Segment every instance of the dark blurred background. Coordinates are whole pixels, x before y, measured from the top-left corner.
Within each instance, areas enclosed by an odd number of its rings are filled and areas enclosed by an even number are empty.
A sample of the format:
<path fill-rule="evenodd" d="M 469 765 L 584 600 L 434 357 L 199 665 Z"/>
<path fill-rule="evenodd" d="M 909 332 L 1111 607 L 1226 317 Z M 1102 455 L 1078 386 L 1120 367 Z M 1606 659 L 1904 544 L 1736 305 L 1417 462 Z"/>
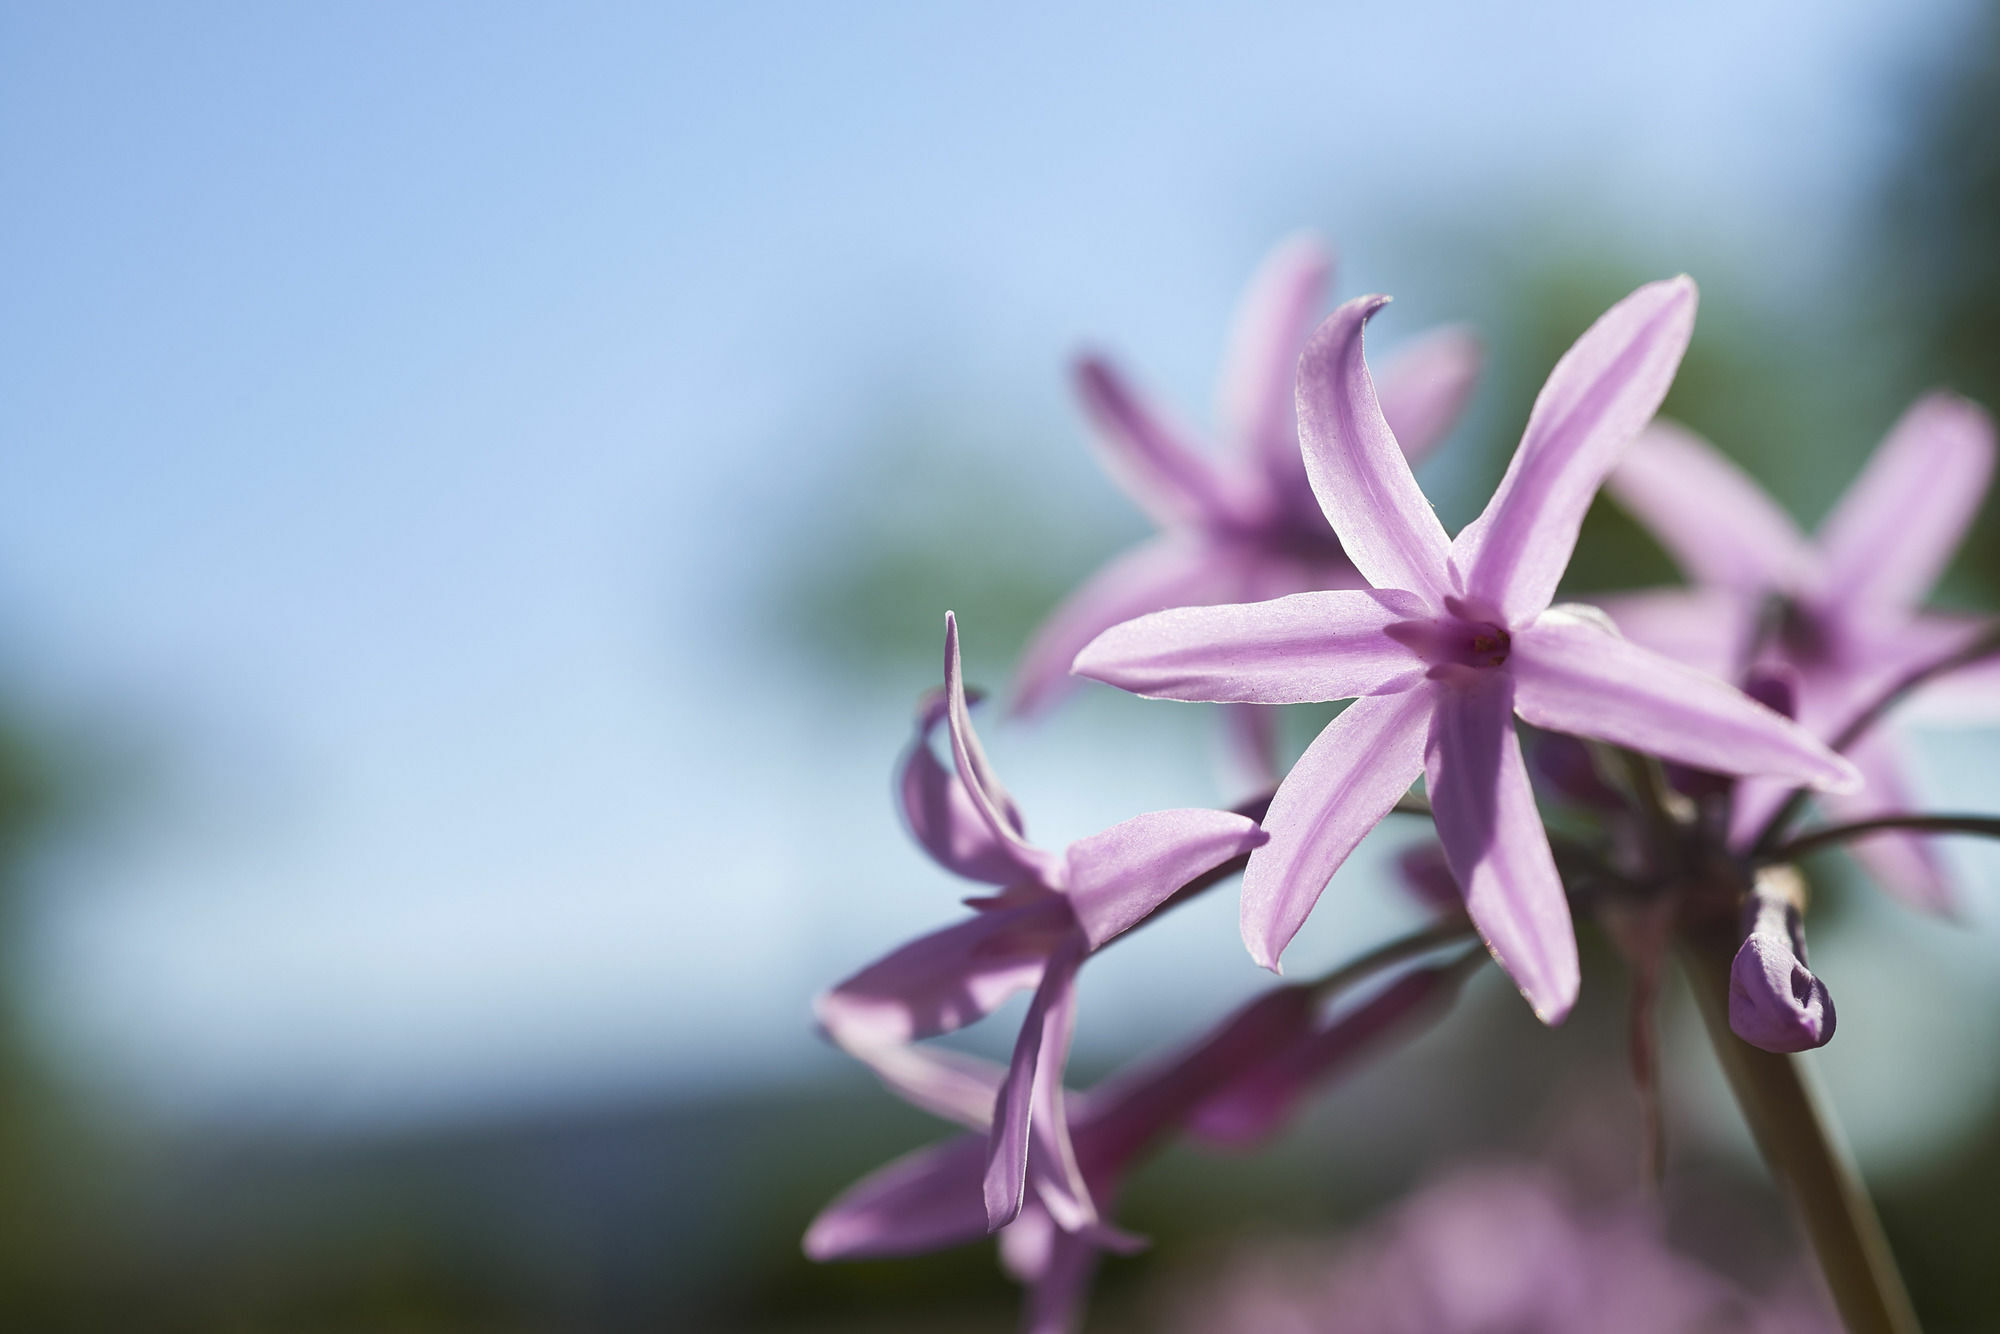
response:
<path fill-rule="evenodd" d="M 1308 227 L 1341 249 L 1340 293 L 1394 291 L 1383 345 L 1445 318 L 1475 324 L 1490 358 L 1471 416 L 1422 474 L 1450 524 L 1469 519 L 1501 471 L 1544 371 L 1597 312 L 1642 280 L 1688 270 L 1702 283 L 1701 323 L 1668 409 L 1731 452 L 1806 521 L 1821 515 L 1911 396 L 1939 383 L 2000 404 L 2000 18 L 1990 6 L 1700 3 L 1642 16 L 1584 4 L 1003 9 L 361 6 L 347 11 L 0 5 L 0 645 L 0 882 L 9 912 L 0 1034 L 0 1323 L 30 1329 L 1006 1330 L 1014 1298 L 985 1247 L 919 1261 L 813 1268 L 797 1252 L 812 1211 L 864 1170 L 941 1132 L 815 1043 L 804 1004 L 815 989 L 953 910 L 956 890 L 902 841 L 886 791 L 912 699 L 937 680 L 942 610 L 960 612 L 972 676 L 997 688 L 1038 617 L 1144 523 L 1095 471 L 1066 395 L 1066 358 L 1102 345 L 1199 422 L 1235 290 L 1271 242 Z M 1553 1034 L 1487 976 L 1437 1032 L 1330 1093 L 1306 1124 L 1258 1157 L 1173 1153 L 1134 1183 L 1125 1217 L 1159 1245 L 1104 1275 L 1106 1327 L 1142 1328 L 1164 1282 L 1241 1236 L 1347 1226 L 1466 1157 L 1530 1154 L 1587 1174 L 1636 1170 L 1637 1108 L 1623 1075 L 1624 974 L 1588 939 L 1584 1004 Z M 1964 923 L 1913 921 L 1832 857 L 1820 869 L 1814 962 L 1841 999 L 1841 1036 L 1820 1058 L 1930 1330 L 2000 1328 L 2000 858 L 1953 848 L 1974 892 Z M 1142 809 L 1229 800 L 1207 717 L 1092 689 L 1041 726 L 989 726 L 994 753 L 1042 836 L 1056 843 Z M 1751 1278 L 1783 1269 L 1795 1247 L 1680 995 L 1668 1005 L 1669 1210 L 1687 1244 Z M 1092 966 L 1075 1068 L 1082 1080 L 1187 1035 L 1256 986 L 1225 891 Z M 1299 944 L 1331 963 L 1408 915 L 1380 873 L 1404 832 L 1383 831 Z M 1916 737 L 1924 792 L 1950 808 L 2000 809 L 1991 730 L 1933 727 Z M 1662 552 L 1601 505 L 1572 567 L 1576 592 L 1672 580 Z M 2000 607 L 2000 532 L 1990 506 L 1939 600 Z"/>

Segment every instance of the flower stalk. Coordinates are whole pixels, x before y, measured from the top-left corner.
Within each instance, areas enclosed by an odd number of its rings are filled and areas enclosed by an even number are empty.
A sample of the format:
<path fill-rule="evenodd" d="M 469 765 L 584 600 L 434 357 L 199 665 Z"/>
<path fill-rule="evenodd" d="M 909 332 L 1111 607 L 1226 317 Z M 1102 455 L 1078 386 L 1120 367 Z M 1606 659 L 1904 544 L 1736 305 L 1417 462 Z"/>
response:
<path fill-rule="evenodd" d="M 1800 1216 L 1848 1334 L 1919 1334 L 1916 1316 L 1873 1204 L 1803 1057 L 1762 1051 L 1741 1039 L 1731 1029 L 1729 1015 L 1730 968 L 1738 943 L 1725 924 L 1718 929 L 1686 933 L 1681 952 L 1710 1040 L 1764 1160 Z"/>

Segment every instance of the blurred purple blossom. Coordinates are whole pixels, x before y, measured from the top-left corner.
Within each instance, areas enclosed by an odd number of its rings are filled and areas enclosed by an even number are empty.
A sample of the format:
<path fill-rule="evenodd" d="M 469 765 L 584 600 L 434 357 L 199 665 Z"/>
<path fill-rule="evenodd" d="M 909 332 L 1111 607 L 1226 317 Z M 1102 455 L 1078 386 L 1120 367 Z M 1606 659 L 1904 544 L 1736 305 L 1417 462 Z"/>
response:
<path fill-rule="evenodd" d="M 1935 393 L 1918 400 L 1902 417 L 1814 537 L 1809 538 L 1751 479 L 1706 441 L 1674 423 L 1657 422 L 1644 433 L 1607 483 L 1614 496 L 1654 534 L 1693 582 L 1693 588 L 1643 592 L 1606 599 L 1604 604 L 1627 637 L 1705 671 L 1738 681 L 1755 672 L 1784 672 L 1795 696 L 1796 717 L 1814 735 L 1831 740 L 1892 683 L 1925 663 L 1944 659 L 1986 632 L 1990 621 L 1922 611 L 1919 605 L 1961 541 L 1987 488 L 1994 462 L 1993 424 L 1981 408 L 1954 395 Z M 1950 912 L 1956 898 L 1926 838 L 1890 832 L 1856 842 L 1853 849 L 1888 889 L 1919 908 Z M 1877 729 L 1848 752 L 1866 781 L 1860 791 L 1824 798 L 1836 819 L 1856 820 L 1913 807 L 1893 737 Z M 1789 794 L 1785 784 L 1752 780 L 1738 785 L 1733 816 L 1734 842 L 1747 847 Z M 1958 686 L 2000 700 L 2000 673 L 1985 668 L 1964 674 Z"/>
<path fill-rule="evenodd" d="M 1104 357 L 1086 355 L 1076 366 L 1077 389 L 1110 472 L 1161 528 L 1160 535 L 1112 560 L 1067 598 L 1050 616 L 1024 652 L 1015 680 L 1014 708 L 1023 714 L 1043 710 L 1071 685 L 1070 666 L 1078 651 L 1110 626 L 1164 608 L 1260 600 L 1308 590 L 1364 587 L 1364 581 L 1314 506 L 1299 449 L 1293 385 L 1298 356 L 1324 300 L 1333 262 L 1323 246 L 1306 235 L 1278 245 L 1251 280 L 1232 330 L 1218 397 L 1220 452 L 1203 450 L 1170 415 L 1152 404 Z M 1444 327 L 1422 336 L 1397 357 L 1383 377 L 1382 409 L 1412 462 L 1425 457 L 1456 422 L 1473 389 L 1481 357 L 1477 341 L 1462 327 Z M 1229 708 L 1232 737 L 1249 767 L 1270 784 L 1278 778 L 1269 710 L 1241 705 Z"/>
<path fill-rule="evenodd" d="M 917 738 L 905 761 L 897 786 L 912 833 L 942 866 L 958 875 L 1000 887 L 997 893 L 965 900 L 975 913 L 966 921 L 920 937 L 854 974 L 817 999 L 816 1014 L 828 1035 L 917 1103 L 961 1119 L 969 1097 L 992 1127 L 983 1167 L 986 1229 L 998 1229 L 1023 1209 L 1033 1162 L 1045 1170 L 1037 1191 L 1057 1203 L 1064 1227 L 1074 1230 L 1094 1222 L 1089 1193 L 1078 1174 L 1062 1103 L 1062 1073 L 1074 1025 L 1076 974 L 1086 956 L 1149 915 L 1183 886 L 1265 841 L 1253 820 L 1227 811 L 1176 810 L 1140 815 L 1053 853 L 1027 843 L 1018 809 L 996 778 L 971 725 L 962 679 L 956 618 L 947 613 L 944 691 L 921 710 Z M 984 1016 L 1018 991 L 1035 990 L 1007 1073 L 989 1090 L 968 1087 L 962 1067 L 912 1060 L 907 1043 L 955 1030 Z M 954 768 L 944 769 L 927 744 L 941 715 L 948 728 Z"/>
<path fill-rule="evenodd" d="M 1802 1282 L 1762 1300 L 1665 1244 L 1655 1210 L 1639 1203 L 1579 1206 L 1550 1173 L 1532 1167 L 1496 1166 L 1462 1171 L 1410 1197 L 1383 1221 L 1334 1245 L 1295 1241 L 1246 1247 L 1203 1289 L 1176 1288 L 1168 1329 L 1178 1334 L 1516 1334 L 1837 1334 L 1822 1296 Z"/>
<path fill-rule="evenodd" d="M 1176 1134 L 1187 1133 L 1213 1144 L 1247 1147 L 1281 1128 L 1310 1091 L 1346 1070 L 1393 1034 L 1405 1035 L 1444 1012 L 1467 971 L 1461 962 L 1412 968 L 1369 998 L 1327 1017 L 1323 990 L 1310 984 L 1276 987 L 1243 1006 L 1199 1040 L 1161 1059 L 1137 1065 L 1073 1099 L 1070 1113 L 1074 1176 L 1086 1202 L 1108 1209 L 1133 1166 Z M 975 1241 L 988 1231 L 979 1200 L 985 1137 L 975 1132 L 908 1155 L 861 1180 L 821 1212 L 805 1234 L 804 1251 L 815 1260 L 858 1259 L 923 1253 Z M 1078 1211 L 1069 1191 L 1045 1189 L 1069 1175 L 1039 1160 L 1055 1146 L 1037 1140 L 1032 1179 L 1045 1185 L 999 1236 L 1003 1264 L 1028 1289 L 1023 1328 L 1031 1334 L 1058 1334 L 1076 1327 L 1099 1253 L 1135 1251 L 1146 1242 Z M 907 1077 L 899 1083 L 918 1104 L 980 1131 L 1004 1072 L 992 1064 L 949 1053 L 909 1051 Z"/>
<path fill-rule="evenodd" d="M 1599 318 L 1557 364 L 1538 397 L 1510 468 L 1483 514 L 1451 541 L 1418 487 L 1384 414 L 1362 354 L 1363 326 L 1387 299 L 1369 296 L 1345 303 L 1310 339 L 1298 370 L 1298 415 L 1306 475 L 1322 509 L 1368 588 L 1302 593 L 1265 602 L 1161 611 L 1107 630 L 1077 656 L 1075 671 L 1154 698 L 1267 704 L 1355 699 L 1308 749 L 1277 791 L 1263 824 L 1271 840 L 1251 855 L 1242 893 L 1242 933 L 1254 960 L 1273 969 L 1336 869 L 1423 773 L 1440 839 L 1473 921 L 1541 1019 L 1559 1023 L 1575 1001 L 1580 976 L 1568 905 L 1528 779 L 1512 717 L 1728 774 L 1763 773 L 1817 786 L 1853 786 L 1854 768 L 1802 729 L 1728 685 L 1622 638 L 1595 609 L 1550 607 L 1592 497 L 1627 445 L 1658 409 L 1691 334 L 1697 294 L 1686 277 L 1644 286 Z"/>

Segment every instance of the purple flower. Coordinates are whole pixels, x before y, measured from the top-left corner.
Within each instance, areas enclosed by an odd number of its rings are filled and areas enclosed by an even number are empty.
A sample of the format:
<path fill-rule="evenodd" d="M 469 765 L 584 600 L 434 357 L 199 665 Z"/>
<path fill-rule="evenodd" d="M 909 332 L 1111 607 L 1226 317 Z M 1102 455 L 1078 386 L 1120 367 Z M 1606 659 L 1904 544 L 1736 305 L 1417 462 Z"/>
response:
<path fill-rule="evenodd" d="M 1823 983 L 1808 969 L 1802 919 L 1803 879 L 1790 867 L 1767 867 L 1757 877 L 1743 908 L 1743 942 L 1731 966 L 1728 1005 L 1730 1027 L 1739 1037 L 1767 1051 L 1788 1053 L 1824 1046 L 1833 1036 L 1836 1020 L 1832 999 Z"/>
<path fill-rule="evenodd" d="M 993 1092 L 992 1127 L 983 1167 L 986 1227 L 997 1230 L 1022 1211 L 1029 1170 L 1031 1137 L 1048 1143 L 1043 1160 L 1087 1206 L 1088 1195 L 1078 1187 L 1061 1100 L 1061 1076 L 1074 1024 L 1074 978 L 1085 957 L 1149 915 L 1183 886 L 1265 841 L 1253 820 L 1226 811 L 1174 810 L 1137 816 L 1053 853 L 1028 844 L 1017 808 L 998 782 L 971 726 L 961 674 L 956 619 L 946 614 L 945 691 L 921 712 L 918 736 L 900 775 L 898 789 L 913 835 L 941 865 L 959 875 L 1000 887 L 997 893 L 967 900 L 974 917 L 906 944 L 820 996 L 815 1011 L 829 1036 L 922 1106 L 939 1096 L 932 1066 L 912 1060 L 906 1044 L 975 1022 L 1021 989 L 1035 989 L 1009 1071 Z M 941 714 L 948 727 L 954 768 L 946 771 L 926 743 Z"/>
<path fill-rule="evenodd" d="M 1131 1252 L 1146 1242 L 1097 1220 L 1096 1208 L 1110 1203 L 1137 1162 L 1179 1132 L 1231 1147 L 1253 1143 L 1280 1127 L 1310 1090 L 1347 1068 L 1396 1030 L 1406 1030 L 1443 1012 L 1466 971 L 1453 963 L 1412 969 L 1370 998 L 1328 1020 L 1317 988 L 1295 984 L 1267 991 L 1181 1051 L 1114 1076 L 1074 1102 L 1068 1167 L 1043 1161 L 1058 1147 L 1038 1140 L 1031 1152 L 1034 1193 L 1019 1217 L 1000 1232 L 1001 1255 L 1009 1271 L 1029 1288 L 1024 1328 L 1032 1334 L 1055 1334 L 1073 1328 L 1101 1251 Z M 974 1241 L 989 1230 L 979 1199 L 986 1137 L 972 1133 L 906 1156 L 857 1183 L 826 1208 L 807 1230 L 803 1249 L 816 1261 L 922 1254 Z M 900 1089 L 918 1105 L 982 1131 L 1004 1074 L 989 1063 L 927 1051 L 909 1051 Z"/>
<path fill-rule="evenodd" d="M 1528 1167 L 1494 1166 L 1461 1171 L 1407 1199 L 1390 1217 L 1336 1247 L 1298 1243 L 1247 1250 L 1198 1292 L 1177 1294 L 1170 1328 L 1213 1334 L 1647 1334 L 1771 1334 L 1837 1330 L 1822 1295 L 1805 1287 L 1759 1303 L 1729 1280 L 1669 1248 L 1654 1210 L 1635 1204 L 1578 1205 L 1548 1172 Z"/>
<path fill-rule="evenodd" d="M 1598 612 L 1549 606 L 1596 488 L 1664 396 L 1692 330 L 1696 288 L 1686 277 L 1644 286 L 1601 317 L 1558 362 L 1536 401 L 1518 451 L 1485 512 L 1451 541 L 1420 491 L 1382 411 L 1362 353 L 1363 326 L 1387 298 L 1367 296 L 1345 304 L 1311 337 L 1297 372 L 1298 411 L 1306 470 L 1319 504 L 1370 588 L 1303 593 L 1252 604 L 1168 610 L 1114 627 L 1081 651 L 1074 670 L 1150 697 L 1263 704 L 1356 699 L 1313 743 L 1280 787 L 1263 822 L 1271 840 L 1251 855 L 1242 891 L 1242 933 L 1254 959 L 1273 969 L 1334 871 L 1422 773 L 1440 837 L 1474 923 L 1541 1018 L 1558 1023 L 1576 999 L 1579 966 L 1567 901 L 1535 803 L 1511 717 L 1724 773 L 1767 773 L 1822 787 L 1854 783 L 1853 768 L 1805 731 L 1727 685 L 1622 638 Z"/>
<path fill-rule="evenodd" d="M 1753 481 L 1704 440 L 1664 421 L 1647 430 L 1609 480 L 1609 489 L 1660 541 L 1694 583 L 1693 589 L 1653 591 L 1607 600 L 1606 607 L 1629 638 L 1728 679 L 1777 670 L 1790 674 L 1798 720 L 1815 735 L 1831 739 L 1889 685 L 1917 666 L 1945 658 L 1984 631 L 1985 622 L 1922 612 L 1917 608 L 1973 521 L 1995 461 L 1992 422 L 1976 404 L 1938 392 L 1921 399 L 1905 413 L 1815 536 L 1809 539 Z M 1925 839 L 1889 832 L 1856 843 L 1853 849 L 1889 889 L 1918 907 L 1948 912 L 1955 897 Z M 1850 751 L 1866 782 L 1860 791 L 1827 801 L 1836 817 L 1850 821 L 1911 807 L 1892 737 L 1877 730 Z M 1738 845 L 1752 839 L 1788 795 L 1782 783 L 1740 783 L 1732 816 Z M 1993 675 L 1977 673 L 1990 694 L 2000 695 Z"/>
<path fill-rule="evenodd" d="M 1252 280 L 1236 322 L 1219 395 L 1223 454 L 1199 450 L 1169 417 L 1147 403 L 1103 358 L 1085 357 L 1076 368 L 1077 387 L 1111 471 L 1160 526 L 1161 535 L 1107 563 L 1052 614 L 1026 650 L 1015 681 L 1015 709 L 1026 714 L 1046 707 L 1071 683 L 1070 665 L 1079 650 L 1111 625 L 1163 608 L 1264 599 L 1312 589 L 1361 587 L 1364 582 L 1313 506 L 1298 446 L 1293 384 L 1297 355 L 1320 307 L 1332 267 L 1323 247 L 1301 236 L 1278 246 Z M 1468 331 L 1450 326 L 1427 334 L 1403 353 L 1383 378 L 1382 408 L 1409 458 L 1420 459 L 1449 431 L 1469 398 L 1478 369 L 1479 347 Z M 1230 710 L 1233 736 L 1254 768 L 1274 767 L 1269 711 L 1239 706 Z"/>

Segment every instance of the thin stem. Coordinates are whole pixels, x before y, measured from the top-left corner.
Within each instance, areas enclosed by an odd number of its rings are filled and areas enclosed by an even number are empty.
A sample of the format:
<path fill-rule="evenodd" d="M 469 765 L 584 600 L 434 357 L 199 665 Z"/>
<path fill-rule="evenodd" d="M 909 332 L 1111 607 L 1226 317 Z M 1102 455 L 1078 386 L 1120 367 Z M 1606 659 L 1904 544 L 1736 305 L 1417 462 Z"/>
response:
<path fill-rule="evenodd" d="M 1713 1046 L 1766 1163 L 1800 1215 L 1848 1334 L 1917 1334 L 1919 1326 L 1876 1213 L 1803 1058 L 1769 1053 L 1747 1044 L 1731 1031 L 1728 1020 L 1729 972 L 1735 946 L 1734 936 L 1724 929 L 1685 939 L 1682 954 Z"/>
<path fill-rule="evenodd" d="M 1891 814 L 1813 829 L 1790 840 L 1767 854 L 1765 860 L 1773 862 L 1790 862 L 1821 848 L 1884 831 L 1899 830 L 1913 832 L 1942 834 L 1953 833 L 2000 838 L 2000 817 L 1973 815 Z"/>
<path fill-rule="evenodd" d="M 1385 943 L 1354 960 L 1335 969 L 1309 984 L 1320 997 L 1330 996 L 1384 969 L 1464 939 L 1473 933 L 1468 921 L 1446 921 Z"/>
<path fill-rule="evenodd" d="M 1855 716 L 1829 743 L 1831 750 L 1844 754 L 1910 693 L 1928 682 L 1965 666 L 2000 653 L 2000 627 L 1996 627 L 1950 654 L 1911 670 L 1893 682 L 1868 706 Z M 1752 847 L 1753 856 L 1764 857 L 1788 824 L 1798 815 L 1809 795 L 1806 788 L 1796 788 L 1761 829 Z"/>

